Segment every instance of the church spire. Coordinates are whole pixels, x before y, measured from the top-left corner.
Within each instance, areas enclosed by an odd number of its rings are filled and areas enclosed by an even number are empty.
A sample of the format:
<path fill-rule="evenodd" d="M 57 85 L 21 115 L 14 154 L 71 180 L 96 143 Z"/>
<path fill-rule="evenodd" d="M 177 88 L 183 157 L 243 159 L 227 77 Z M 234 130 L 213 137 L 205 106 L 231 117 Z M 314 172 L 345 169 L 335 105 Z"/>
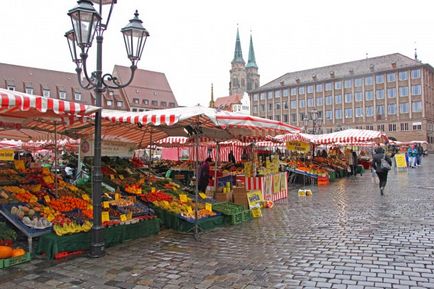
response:
<path fill-rule="evenodd" d="M 239 28 L 237 27 L 236 43 L 235 45 L 234 58 L 232 61 L 232 63 L 241 63 L 245 64 L 245 62 L 242 55 L 242 51 L 241 46 L 239 32 Z"/>
<path fill-rule="evenodd" d="M 259 68 L 258 67 L 256 63 L 255 54 L 253 45 L 252 34 L 250 34 L 250 40 L 249 49 L 248 62 L 246 66 L 246 68 L 250 67 L 257 68 Z"/>
<path fill-rule="evenodd" d="M 211 83 L 211 99 L 209 103 L 209 107 L 212 108 L 216 107 L 215 106 L 214 96 L 213 89 L 213 83 Z"/>

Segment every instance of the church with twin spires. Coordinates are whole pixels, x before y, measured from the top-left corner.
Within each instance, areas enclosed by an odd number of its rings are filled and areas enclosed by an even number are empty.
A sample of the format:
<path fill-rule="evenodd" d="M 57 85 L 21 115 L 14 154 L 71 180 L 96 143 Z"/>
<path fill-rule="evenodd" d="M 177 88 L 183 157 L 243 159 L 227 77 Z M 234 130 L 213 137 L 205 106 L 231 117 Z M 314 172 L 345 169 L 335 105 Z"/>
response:
<path fill-rule="evenodd" d="M 211 96 L 210 107 L 214 107 L 236 112 L 250 113 L 250 101 L 247 93 L 259 87 L 260 85 L 260 76 L 258 73 L 258 67 L 256 63 L 255 54 L 253 44 L 252 35 L 250 35 L 249 52 L 247 65 L 243 57 L 239 32 L 239 28 L 237 28 L 234 56 L 231 62 L 229 90 L 229 96 L 221 97 L 217 98 L 214 102 L 213 97 L 213 91 L 211 91 Z"/>

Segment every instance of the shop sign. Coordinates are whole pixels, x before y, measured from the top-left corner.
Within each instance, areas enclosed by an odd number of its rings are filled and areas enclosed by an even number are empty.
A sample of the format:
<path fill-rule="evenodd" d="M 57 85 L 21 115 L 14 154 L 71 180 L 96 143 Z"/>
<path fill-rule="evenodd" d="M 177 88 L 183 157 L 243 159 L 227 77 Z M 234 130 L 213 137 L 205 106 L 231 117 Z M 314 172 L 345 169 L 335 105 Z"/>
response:
<path fill-rule="evenodd" d="M 1 150 L 0 151 L 0 161 L 10 161 L 14 160 L 14 150 L 8 149 L 3 149 Z"/>
<path fill-rule="evenodd" d="M 393 157 L 395 157 L 396 163 L 397 168 L 407 168 L 407 164 L 405 156 L 405 154 L 397 154 Z"/>
<path fill-rule="evenodd" d="M 305 142 L 297 141 L 291 141 L 286 143 L 287 150 L 291 151 L 308 152 L 309 152 L 310 148 L 310 144 Z"/>
<path fill-rule="evenodd" d="M 263 191 L 257 190 L 249 192 L 248 191 L 247 195 L 249 206 L 250 209 L 255 208 L 260 208 L 263 201 L 263 197 L 262 192 Z"/>
<path fill-rule="evenodd" d="M 112 141 L 101 141 L 101 156 L 105 156 L 130 157 L 133 155 L 136 145 L 132 143 L 128 143 Z M 93 140 L 88 140 L 82 139 L 80 146 L 80 153 L 81 157 L 93 156 L 94 144 Z"/>

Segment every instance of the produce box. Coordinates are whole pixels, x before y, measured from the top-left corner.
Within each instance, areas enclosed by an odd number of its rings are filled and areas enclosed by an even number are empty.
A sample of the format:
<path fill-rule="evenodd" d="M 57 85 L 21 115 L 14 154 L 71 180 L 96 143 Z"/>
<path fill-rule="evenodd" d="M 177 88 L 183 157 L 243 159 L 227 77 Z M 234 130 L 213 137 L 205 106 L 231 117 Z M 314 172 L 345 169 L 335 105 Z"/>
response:
<path fill-rule="evenodd" d="M 0 269 L 3 269 L 4 265 L 4 263 L 3 259 L 0 259 Z"/>
<path fill-rule="evenodd" d="M 215 192 L 215 197 L 214 197 L 217 202 L 225 202 L 232 201 L 232 192 L 226 193 L 221 193 L 217 192 L 216 194 Z"/>
<path fill-rule="evenodd" d="M 0 269 L 1 268 L 7 268 L 13 266 L 30 261 L 31 259 L 31 255 L 28 251 L 25 255 L 2 260 L 3 262 L 3 267 L 0 265 Z"/>
<path fill-rule="evenodd" d="M 218 203 L 213 205 L 213 211 L 219 212 L 225 215 L 230 215 L 239 213 L 244 211 L 244 209 L 243 207 L 232 203 L 226 202 L 222 203 Z"/>

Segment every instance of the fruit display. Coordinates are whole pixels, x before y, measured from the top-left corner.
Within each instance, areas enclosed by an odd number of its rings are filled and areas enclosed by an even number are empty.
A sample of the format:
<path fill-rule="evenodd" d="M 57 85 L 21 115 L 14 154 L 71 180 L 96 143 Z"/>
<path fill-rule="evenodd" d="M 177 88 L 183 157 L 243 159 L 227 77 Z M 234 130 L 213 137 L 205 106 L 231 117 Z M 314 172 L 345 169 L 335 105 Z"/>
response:
<path fill-rule="evenodd" d="M 40 213 L 35 211 L 35 210 L 28 207 L 26 206 L 20 205 L 18 206 L 13 206 L 10 211 L 11 215 L 16 216 L 22 221 L 22 223 L 31 228 L 40 229 L 44 229 L 52 226 L 52 224 L 44 217 L 40 215 Z"/>

